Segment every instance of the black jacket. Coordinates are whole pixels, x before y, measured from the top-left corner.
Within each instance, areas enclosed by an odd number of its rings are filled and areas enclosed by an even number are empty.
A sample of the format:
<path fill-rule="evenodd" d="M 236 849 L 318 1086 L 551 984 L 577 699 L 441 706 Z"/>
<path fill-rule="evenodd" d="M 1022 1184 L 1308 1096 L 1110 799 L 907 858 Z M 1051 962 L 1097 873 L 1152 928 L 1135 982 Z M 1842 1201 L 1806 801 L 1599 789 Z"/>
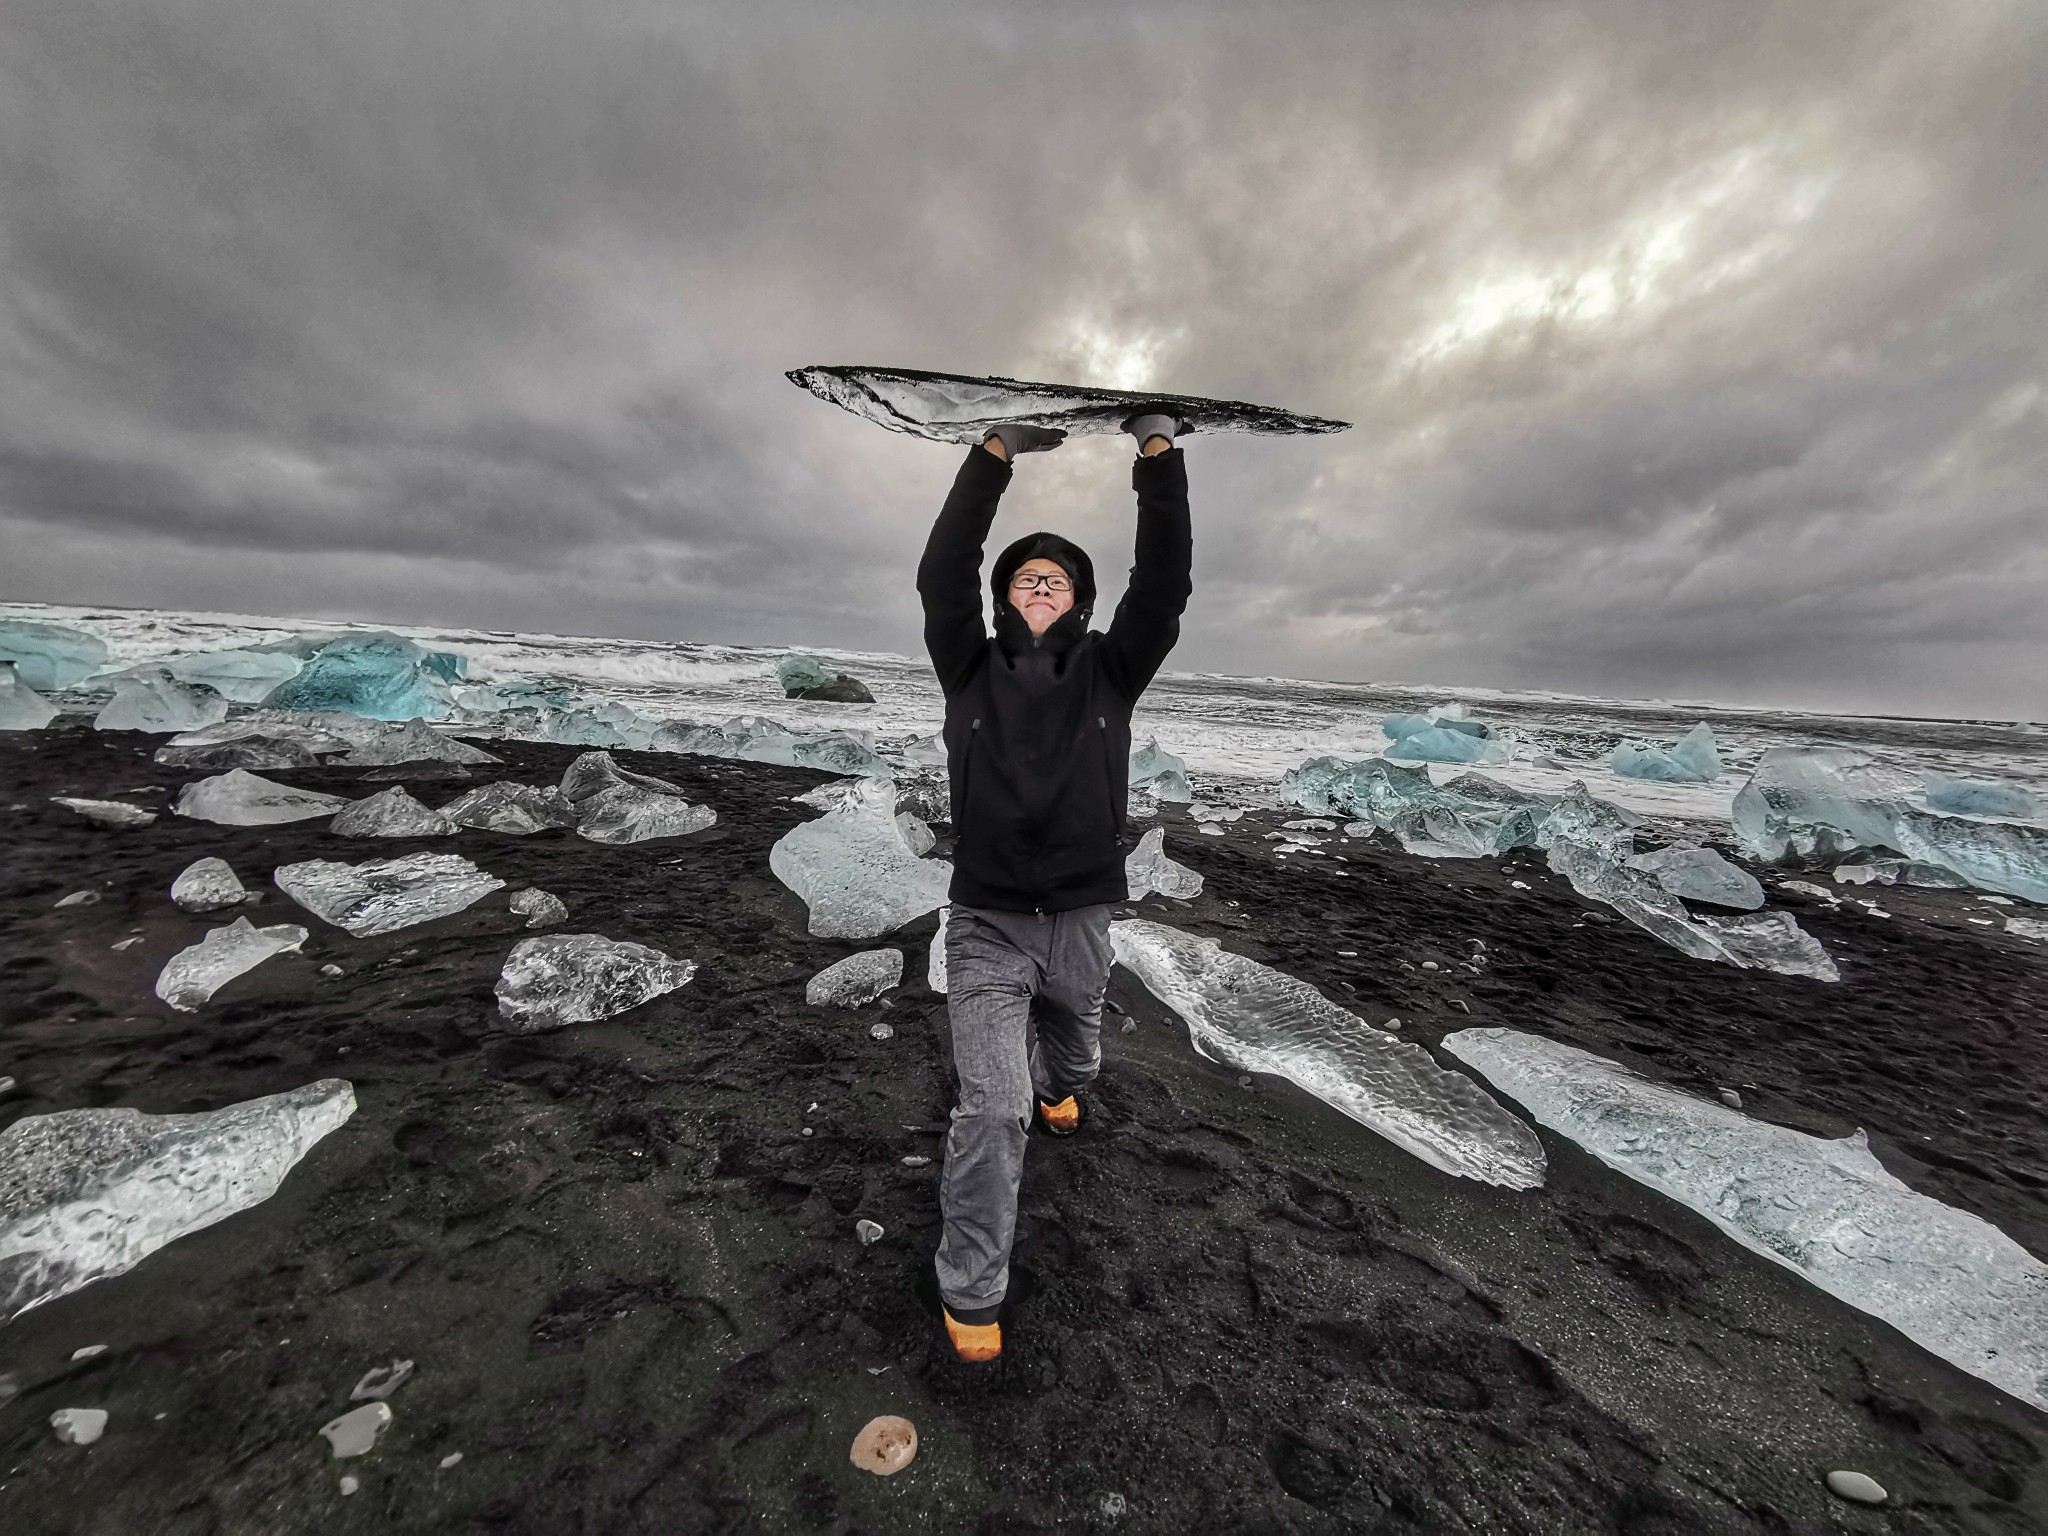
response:
<path fill-rule="evenodd" d="M 970 449 L 930 535 L 918 574 L 927 646 L 947 702 L 945 729 L 956 840 L 951 899 L 996 910 L 1058 912 L 1127 898 L 1122 840 L 1127 805 L 1131 710 L 1173 647 L 1191 588 L 1191 535 L 1183 452 L 1178 448 L 1134 462 L 1132 479 L 1138 499 L 1136 564 L 1107 634 L 1088 630 L 1093 577 L 1076 587 L 1076 605 L 1035 642 L 1023 618 L 1005 599 L 1008 571 L 996 571 L 996 632 L 992 638 L 984 624 L 979 575 L 984 546 L 1012 466 L 980 446 Z"/>

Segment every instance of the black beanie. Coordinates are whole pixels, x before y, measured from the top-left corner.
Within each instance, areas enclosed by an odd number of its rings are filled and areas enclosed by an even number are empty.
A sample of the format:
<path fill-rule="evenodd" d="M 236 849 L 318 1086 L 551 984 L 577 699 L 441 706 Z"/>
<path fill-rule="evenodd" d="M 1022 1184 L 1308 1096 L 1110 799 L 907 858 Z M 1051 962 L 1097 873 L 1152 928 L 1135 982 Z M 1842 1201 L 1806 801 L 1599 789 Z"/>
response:
<path fill-rule="evenodd" d="M 991 589 L 998 604 L 1007 602 L 1010 579 L 1021 566 L 1032 559 L 1048 559 L 1066 572 L 1074 585 L 1074 610 L 1084 613 L 1092 612 L 1096 591 L 1092 562 L 1084 550 L 1059 535 L 1041 531 L 1015 541 L 1000 554 L 991 569 Z"/>

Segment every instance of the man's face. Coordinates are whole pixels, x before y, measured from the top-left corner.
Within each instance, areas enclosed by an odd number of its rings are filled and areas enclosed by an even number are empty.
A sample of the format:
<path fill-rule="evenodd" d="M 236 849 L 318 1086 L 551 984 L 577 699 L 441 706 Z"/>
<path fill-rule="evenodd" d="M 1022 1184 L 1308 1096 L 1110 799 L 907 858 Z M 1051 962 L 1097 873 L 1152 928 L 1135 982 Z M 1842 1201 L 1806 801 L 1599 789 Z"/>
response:
<path fill-rule="evenodd" d="M 1057 563 L 1043 558 L 1033 558 L 1020 566 L 1012 576 L 1008 596 L 1010 603 L 1020 612 L 1033 636 L 1038 638 L 1062 615 L 1073 607 L 1074 599 L 1070 578 Z"/>

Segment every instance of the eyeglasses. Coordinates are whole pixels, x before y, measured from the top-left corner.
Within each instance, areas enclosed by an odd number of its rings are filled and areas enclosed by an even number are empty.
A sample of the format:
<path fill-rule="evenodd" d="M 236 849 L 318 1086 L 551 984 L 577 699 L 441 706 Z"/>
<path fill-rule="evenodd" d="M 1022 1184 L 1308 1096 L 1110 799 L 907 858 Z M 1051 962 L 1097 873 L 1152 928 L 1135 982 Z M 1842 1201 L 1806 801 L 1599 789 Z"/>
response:
<path fill-rule="evenodd" d="M 1072 583 L 1069 577 L 1062 573 L 1044 573 L 1020 572 L 1011 579 L 1010 586 L 1012 590 L 1028 591 L 1039 588 L 1056 593 L 1063 593 L 1072 591 Z"/>

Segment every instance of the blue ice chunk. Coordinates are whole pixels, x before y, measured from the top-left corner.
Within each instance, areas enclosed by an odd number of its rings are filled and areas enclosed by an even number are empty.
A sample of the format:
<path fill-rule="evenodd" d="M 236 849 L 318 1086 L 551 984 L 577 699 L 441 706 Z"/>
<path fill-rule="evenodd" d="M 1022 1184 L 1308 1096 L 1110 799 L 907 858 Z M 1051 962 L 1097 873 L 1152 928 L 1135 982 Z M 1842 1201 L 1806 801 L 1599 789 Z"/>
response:
<path fill-rule="evenodd" d="M 114 697 L 99 711 L 93 722 L 95 729 L 155 732 L 188 732 L 221 722 L 227 714 L 228 701 L 213 689 L 178 681 L 159 667 L 139 668 L 114 679 Z"/>
<path fill-rule="evenodd" d="M 395 721 L 446 716 L 452 707 L 449 684 L 463 674 L 467 658 L 426 650 L 400 635 L 375 632 L 346 635 L 323 644 L 298 674 L 279 685 L 263 702 L 274 708 L 341 711 L 372 719 Z"/>
<path fill-rule="evenodd" d="M 2038 797 L 2019 786 L 1992 780 L 1967 778 L 1929 772 L 1924 778 L 1927 805 L 1934 810 L 1970 816 L 2030 819 L 2042 813 Z"/>
<path fill-rule="evenodd" d="M 793 654 L 784 658 L 777 666 L 777 680 L 787 695 L 813 689 L 827 687 L 836 681 L 839 674 L 811 657 Z"/>
<path fill-rule="evenodd" d="M 1382 731 L 1389 739 L 1397 741 L 1431 728 L 1436 723 L 1426 716 L 1399 714 L 1386 717 L 1382 723 Z"/>
<path fill-rule="evenodd" d="M 1708 725 L 1703 722 L 1694 727 L 1668 749 L 1622 744 L 1611 754 L 1610 765 L 1616 773 L 1636 779 L 1681 783 L 1708 783 L 1723 770 L 1718 746 Z"/>
<path fill-rule="evenodd" d="M 1155 800 L 1182 803 L 1191 802 L 1192 796 L 1184 761 L 1160 746 L 1154 737 L 1130 755 L 1127 783 L 1133 788 L 1142 788 L 1151 794 Z"/>
<path fill-rule="evenodd" d="M 22 682 L 38 691 L 57 691 L 83 680 L 104 667 L 110 660 L 109 648 L 97 637 L 65 626 L 26 620 L 0 619 L 0 661 L 12 661 Z"/>
<path fill-rule="evenodd" d="M 1472 734 L 1473 722 L 1443 720 L 1426 729 L 1405 735 L 1386 748 L 1386 756 L 1393 759 L 1455 763 L 1501 764 L 1509 761 L 1510 749 L 1506 736 Z"/>
<path fill-rule="evenodd" d="M 14 664 L 0 661 L 0 730 L 37 730 L 48 724 L 60 712 L 21 680 Z"/>

